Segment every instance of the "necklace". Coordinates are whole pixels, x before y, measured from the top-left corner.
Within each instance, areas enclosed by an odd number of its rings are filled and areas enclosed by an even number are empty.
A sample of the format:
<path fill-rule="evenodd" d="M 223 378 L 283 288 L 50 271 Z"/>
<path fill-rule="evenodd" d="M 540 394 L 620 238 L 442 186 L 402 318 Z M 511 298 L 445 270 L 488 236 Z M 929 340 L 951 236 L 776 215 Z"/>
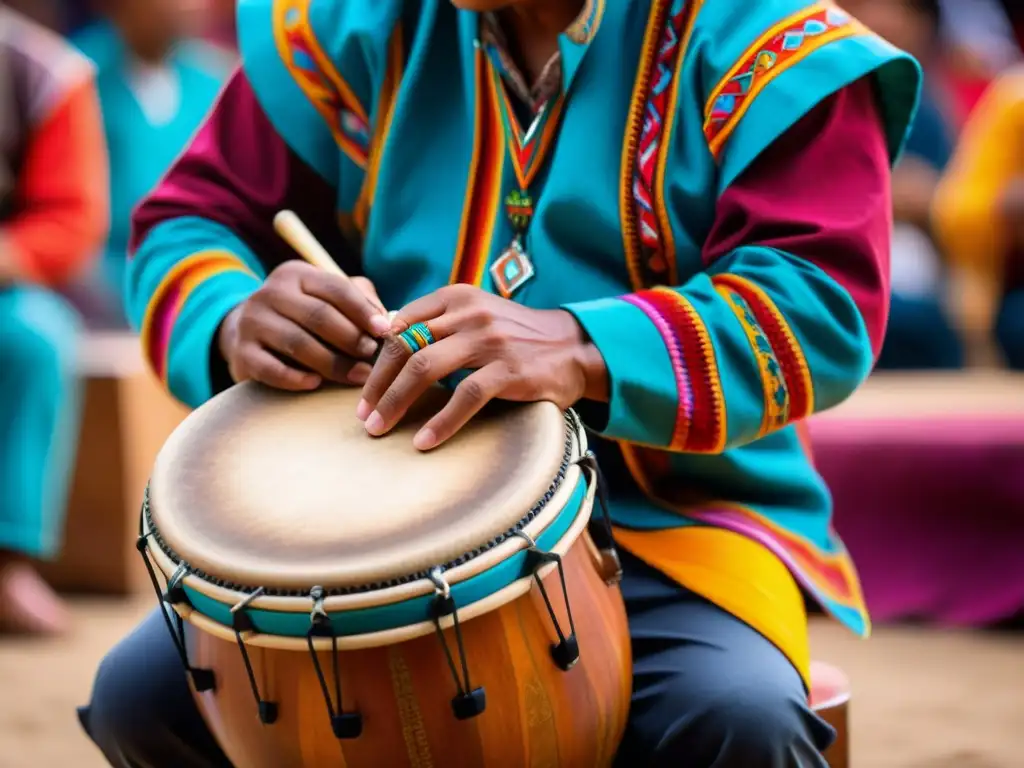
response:
<path fill-rule="evenodd" d="M 506 214 L 513 229 L 513 237 L 511 243 L 496 260 L 489 270 L 495 288 L 505 298 L 510 298 L 535 275 L 535 267 L 526 249 L 526 236 L 535 211 L 535 199 L 531 189 L 538 173 L 543 167 L 557 134 L 564 105 L 564 97 L 561 93 L 548 99 L 538 107 L 528 128 L 524 131 L 521 127 L 501 76 L 500 64 L 495 62 L 495 55 L 492 51 L 489 61 L 490 75 L 496 79 L 494 92 L 498 94 L 498 107 L 518 186 L 506 196 L 504 202 Z"/>

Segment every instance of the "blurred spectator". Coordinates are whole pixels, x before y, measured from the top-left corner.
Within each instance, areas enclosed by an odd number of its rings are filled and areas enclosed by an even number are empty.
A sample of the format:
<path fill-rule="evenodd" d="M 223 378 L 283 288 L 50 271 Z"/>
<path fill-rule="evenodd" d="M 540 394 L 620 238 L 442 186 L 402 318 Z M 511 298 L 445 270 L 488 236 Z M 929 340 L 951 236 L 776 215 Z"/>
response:
<path fill-rule="evenodd" d="M 3 3 L 10 9 L 40 24 L 55 30 L 63 29 L 65 21 L 65 0 L 7 0 Z"/>
<path fill-rule="evenodd" d="M 0 628 L 7 631 L 48 633 L 62 629 L 66 621 L 62 605 L 25 558 L 53 556 L 58 546 L 77 433 L 78 399 L 76 364 L 78 327 L 75 311 L 55 292 L 98 251 L 106 232 L 106 170 L 101 121 L 91 66 L 64 41 L 0 3 Z"/>
<path fill-rule="evenodd" d="M 971 118 L 936 200 L 935 211 L 936 226 L 951 254 L 993 286 L 997 304 L 994 308 L 996 338 L 1011 367 L 1024 371 L 1024 68 L 1010 70 L 991 87 Z"/>
<path fill-rule="evenodd" d="M 943 33 L 949 49 L 945 57 L 952 91 L 956 99 L 958 126 L 966 119 L 994 77 L 1002 70 L 1020 60 L 1021 48 L 1007 12 L 1007 2 L 999 0 L 941 0 L 944 18 Z"/>
<path fill-rule="evenodd" d="M 992 72 L 997 72 L 1021 60 L 1021 51 L 1007 9 L 999 0 L 940 0 L 944 19 L 942 32 L 951 45 L 967 50 Z"/>
<path fill-rule="evenodd" d="M 224 47 L 232 49 L 236 47 L 235 11 L 236 0 L 208 0 L 209 6 L 209 13 L 208 36 L 213 40 Z"/>
<path fill-rule="evenodd" d="M 961 367 L 963 361 L 962 345 L 943 305 L 947 279 L 945 266 L 932 237 L 930 221 L 933 198 L 943 171 L 953 150 L 953 136 L 934 74 L 937 61 L 941 54 L 941 14 L 938 0 L 846 0 L 842 6 L 879 34 L 916 57 L 925 69 L 925 86 L 919 111 L 912 126 L 905 154 L 893 174 L 894 227 L 892 246 L 892 300 L 888 329 L 878 367 L 885 369 L 948 369 Z"/>
<path fill-rule="evenodd" d="M 96 5 L 104 19 L 82 30 L 72 39 L 97 64 L 98 84 L 110 157 L 111 234 L 103 256 L 88 292 L 102 300 L 89 303 L 86 313 L 90 326 L 127 327 L 123 309 L 122 294 L 132 208 L 150 191 L 191 138 L 216 99 L 230 66 L 222 52 L 214 46 L 187 38 L 198 22 L 193 14 L 205 6 L 180 0 L 102 0 Z"/>

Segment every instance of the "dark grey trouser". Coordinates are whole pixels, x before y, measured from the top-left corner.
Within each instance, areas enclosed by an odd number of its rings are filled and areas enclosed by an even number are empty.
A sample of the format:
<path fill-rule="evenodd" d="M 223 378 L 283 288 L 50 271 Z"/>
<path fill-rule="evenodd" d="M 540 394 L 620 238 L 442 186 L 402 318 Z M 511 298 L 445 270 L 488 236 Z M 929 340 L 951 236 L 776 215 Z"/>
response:
<path fill-rule="evenodd" d="M 628 729 L 616 763 L 624 768 L 646 766 L 684 768 L 827 768 L 820 754 L 832 741 L 835 733 L 808 708 L 801 679 L 789 662 L 772 644 L 743 623 L 626 554 L 622 586 L 630 621 L 634 658 L 634 693 Z M 104 658 L 95 681 L 91 704 L 79 712 L 83 724 L 112 766 L 119 768 L 232 768 L 205 726 L 191 698 L 179 660 L 161 617 L 155 612 Z"/>

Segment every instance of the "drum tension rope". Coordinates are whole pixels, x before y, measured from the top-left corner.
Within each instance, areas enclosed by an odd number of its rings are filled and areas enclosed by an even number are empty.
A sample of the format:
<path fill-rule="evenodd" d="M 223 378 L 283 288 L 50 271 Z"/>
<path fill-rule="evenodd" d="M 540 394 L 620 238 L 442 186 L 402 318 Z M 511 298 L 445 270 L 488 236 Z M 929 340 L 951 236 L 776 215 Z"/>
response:
<path fill-rule="evenodd" d="M 307 644 L 312 662 L 322 691 L 334 734 L 337 739 L 355 739 L 361 735 L 363 726 L 361 714 L 357 712 L 345 713 L 343 710 L 341 680 L 338 659 L 337 635 L 324 608 L 325 591 L 323 587 L 316 586 L 309 592 L 313 605 L 310 617 L 311 626 L 307 634 Z M 333 701 L 314 643 L 314 638 L 330 638 L 332 646 L 332 666 L 334 689 L 334 697 Z"/>
<path fill-rule="evenodd" d="M 607 495 L 607 487 L 595 453 L 589 449 L 577 462 L 582 468 L 589 469 L 593 474 L 593 481 L 597 483 L 596 494 L 601 514 L 599 521 L 592 517 L 588 530 L 595 545 L 601 554 L 605 581 L 610 585 L 618 584 L 622 577 L 622 565 L 615 545 Z"/>
<path fill-rule="evenodd" d="M 184 621 L 177 611 L 168 611 L 163 604 L 170 606 L 191 605 L 182 585 L 183 579 L 189 574 L 189 568 L 186 562 L 180 562 L 174 573 L 167 579 L 166 590 L 162 592 L 155 571 L 148 555 L 148 539 L 151 533 L 143 534 L 141 532 L 135 546 L 141 555 L 158 600 L 161 604 L 160 611 L 181 661 L 186 674 L 190 676 L 197 692 L 215 691 L 215 677 L 212 670 L 194 667 L 190 664 L 184 634 Z M 171 621 L 170 612 L 175 616 L 175 623 Z"/>
<path fill-rule="evenodd" d="M 551 655 L 556 665 L 563 671 L 569 671 L 579 662 L 580 654 L 570 600 L 568 593 L 563 561 L 560 555 L 539 549 L 534 539 L 523 530 L 517 530 L 515 535 L 527 542 L 527 569 L 531 571 L 544 602 L 559 640 L 557 644 L 551 645 Z M 569 632 L 568 637 L 563 631 L 545 585 L 539 574 L 540 569 L 551 563 L 556 564 L 569 624 Z"/>
<path fill-rule="evenodd" d="M 278 705 L 274 702 L 264 700 L 260 693 L 246 645 L 242 636 L 246 632 L 255 632 L 256 628 L 247 610 L 253 601 L 265 593 L 265 589 L 261 587 L 248 595 L 231 609 L 232 625 L 249 681 L 252 692 L 257 705 L 258 716 L 263 724 L 273 724 L 278 718 Z"/>
<path fill-rule="evenodd" d="M 441 567 L 434 567 L 427 576 L 433 582 L 435 589 L 435 597 L 431 604 L 431 618 L 454 680 L 457 692 L 451 703 L 454 715 L 459 720 L 467 720 L 477 716 L 484 712 L 486 707 L 486 695 L 484 687 L 472 688 L 457 605 L 451 594 L 451 588 L 444 576 Z M 444 635 L 441 620 L 451 615 L 459 659 L 458 667 Z M 459 667 L 462 673 L 460 678 Z"/>

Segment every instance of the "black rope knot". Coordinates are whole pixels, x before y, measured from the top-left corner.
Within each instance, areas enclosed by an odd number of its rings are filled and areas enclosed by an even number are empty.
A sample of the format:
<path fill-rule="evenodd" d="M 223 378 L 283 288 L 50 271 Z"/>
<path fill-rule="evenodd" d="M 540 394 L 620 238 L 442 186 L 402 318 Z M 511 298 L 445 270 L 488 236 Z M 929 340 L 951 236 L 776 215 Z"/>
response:
<path fill-rule="evenodd" d="M 324 608 L 325 590 L 318 586 L 311 590 L 310 595 L 313 605 L 310 617 L 311 625 L 307 633 L 307 647 L 321 688 L 333 733 L 338 740 L 356 739 L 362 734 L 363 726 L 362 716 L 357 712 L 344 713 L 340 670 L 338 662 L 337 634 Z M 330 638 L 332 646 L 332 674 L 334 693 L 333 698 L 314 644 L 314 638 Z"/>
<path fill-rule="evenodd" d="M 255 626 L 248 612 L 248 608 L 254 600 L 265 593 L 265 589 L 261 587 L 247 596 L 243 600 L 231 609 L 232 623 L 240 653 L 242 657 L 253 696 L 256 703 L 258 716 L 263 724 L 273 724 L 278 718 L 278 705 L 274 702 L 266 700 L 261 696 L 248 651 L 243 638 L 243 633 L 250 633 L 255 631 Z"/>
<path fill-rule="evenodd" d="M 429 577 L 435 587 L 435 596 L 430 607 L 430 616 L 433 622 L 455 684 L 457 693 L 451 702 L 453 712 L 457 720 L 467 720 L 482 714 L 486 708 L 486 693 L 483 687 L 473 688 L 471 682 L 457 605 L 451 594 L 450 586 L 444 577 L 442 569 L 438 567 L 430 570 Z M 459 660 L 457 664 L 441 627 L 441 621 L 449 615 L 452 619 Z"/>
<path fill-rule="evenodd" d="M 527 571 L 531 572 L 543 599 L 559 641 L 551 646 L 551 655 L 557 666 L 564 671 L 569 671 L 579 662 L 580 654 L 578 642 L 562 557 L 556 553 L 540 550 L 532 536 L 520 530 L 517 535 L 527 543 Z M 552 563 L 556 565 L 569 624 L 569 634 L 565 633 L 558 618 L 545 585 L 539 574 L 544 566 Z"/>
<path fill-rule="evenodd" d="M 143 534 L 140 519 L 140 534 L 136 542 L 136 547 L 142 558 L 150 581 L 160 606 L 160 611 L 186 674 L 191 678 L 194 687 L 197 692 L 215 691 L 216 681 L 213 670 L 193 667 L 189 660 L 184 635 L 184 621 L 178 612 L 172 609 L 176 605 L 191 605 L 182 585 L 185 576 L 189 574 L 187 563 L 181 562 L 172 577 L 167 580 L 166 591 L 161 590 L 156 571 L 148 554 L 148 539 L 150 534 Z"/>

